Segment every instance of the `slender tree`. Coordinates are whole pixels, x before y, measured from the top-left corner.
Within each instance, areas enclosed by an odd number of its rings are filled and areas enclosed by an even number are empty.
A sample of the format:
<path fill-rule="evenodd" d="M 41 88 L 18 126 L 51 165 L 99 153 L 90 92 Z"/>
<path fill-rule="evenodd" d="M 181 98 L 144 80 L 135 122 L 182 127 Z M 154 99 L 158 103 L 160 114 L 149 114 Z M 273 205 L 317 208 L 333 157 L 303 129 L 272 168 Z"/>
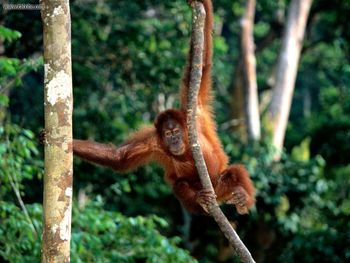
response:
<path fill-rule="evenodd" d="M 295 83 L 299 59 L 303 41 L 305 29 L 312 1 L 313 0 L 292 0 L 289 7 L 286 26 L 285 29 L 282 42 L 282 47 L 279 55 L 275 75 L 275 83 L 273 87 L 273 92 L 271 102 L 269 109 L 269 115 L 272 126 L 273 145 L 276 147 L 277 151 L 275 158 L 276 160 L 280 159 L 280 155 L 282 150 L 288 120 L 291 106 Z"/>
<path fill-rule="evenodd" d="M 260 140 L 260 118 L 259 111 L 258 92 L 256 74 L 256 60 L 254 50 L 255 48 L 253 32 L 256 1 L 254 0 L 247 0 L 246 5 L 246 10 L 245 14 L 242 19 L 241 24 L 242 28 L 241 39 L 241 47 L 243 66 L 244 85 L 245 101 L 246 123 L 248 135 L 249 139 L 254 140 Z"/>
<path fill-rule="evenodd" d="M 69 0 L 41 0 L 41 12 L 43 24 L 44 42 L 44 62 L 45 76 L 44 80 L 45 92 L 44 98 L 45 116 L 45 161 L 43 217 L 42 262 L 70 262 L 70 256 L 71 220 L 72 196 L 72 158 L 72 84 L 71 61 L 71 31 Z"/>
<path fill-rule="evenodd" d="M 255 0 L 246 0 L 245 12 L 241 20 L 240 55 L 237 65 L 235 68 L 233 83 L 234 87 L 233 94 L 232 112 L 234 121 L 233 126 L 235 131 L 239 134 L 241 139 L 245 142 L 248 137 L 251 140 L 259 140 L 261 135 L 259 107 L 256 73 L 256 69 L 255 46 L 253 33 L 256 2 Z"/>

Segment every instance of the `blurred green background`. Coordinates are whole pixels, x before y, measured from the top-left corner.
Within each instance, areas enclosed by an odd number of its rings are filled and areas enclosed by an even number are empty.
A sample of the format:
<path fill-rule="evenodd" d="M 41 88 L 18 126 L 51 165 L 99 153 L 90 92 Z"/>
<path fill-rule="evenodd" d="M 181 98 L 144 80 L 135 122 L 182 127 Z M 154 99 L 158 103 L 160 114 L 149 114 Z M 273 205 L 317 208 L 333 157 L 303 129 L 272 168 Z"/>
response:
<path fill-rule="evenodd" d="M 268 132 L 263 129 L 263 138 L 260 143 L 244 143 L 228 124 L 232 118 L 234 72 L 239 55 L 240 20 L 243 13 L 245 0 L 215 0 L 214 71 L 213 75 L 216 119 L 220 136 L 232 162 L 243 162 L 248 168 L 257 189 L 257 204 L 249 215 L 238 216 L 232 206 L 223 206 L 224 211 L 255 258 L 259 262 L 345 262 L 350 260 L 350 75 L 350 0 L 315 0 L 311 10 L 302 53 L 285 143 L 285 150 L 280 162 L 273 162 L 274 152 Z M 191 13 L 186 1 L 145 0 L 119 1 L 71 0 L 74 101 L 74 137 L 119 144 L 135 129 L 151 122 L 159 111 L 178 105 L 178 88 L 188 49 L 191 21 Z M 74 169 L 74 201 L 72 231 L 72 262 L 237 262 L 214 221 L 209 217 L 191 216 L 184 212 L 164 181 L 162 169 L 152 164 L 127 174 L 118 174 L 76 159 Z M 40 262 L 42 206 L 43 149 L 38 145 L 37 134 L 43 127 L 43 92 L 42 31 L 40 11 L 12 11 L 2 9 L 0 20 L 0 262 Z M 260 96 L 271 88 L 268 82 L 279 52 L 283 27 L 276 19 L 276 11 L 286 12 L 289 0 L 258 0 L 257 4 L 254 33 L 257 46 L 257 75 Z M 263 46 L 265 37 L 271 32 L 275 34 L 273 40 L 267 46 Z M 37 1 L 16 1 L 26 3 Z"/>

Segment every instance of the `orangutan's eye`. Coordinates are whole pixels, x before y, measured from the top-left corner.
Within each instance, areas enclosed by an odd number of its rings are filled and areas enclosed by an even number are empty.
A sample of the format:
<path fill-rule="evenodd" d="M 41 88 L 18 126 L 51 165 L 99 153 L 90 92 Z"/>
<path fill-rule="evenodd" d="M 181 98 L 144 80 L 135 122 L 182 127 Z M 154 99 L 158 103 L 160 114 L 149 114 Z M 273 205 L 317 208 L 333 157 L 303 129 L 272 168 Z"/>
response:
<path fill-rule="evenodd" d="M 165 134 L 166 137 L 170 137 L 171 136 L 171 132 L 170 131 L 166 131 Z"/>

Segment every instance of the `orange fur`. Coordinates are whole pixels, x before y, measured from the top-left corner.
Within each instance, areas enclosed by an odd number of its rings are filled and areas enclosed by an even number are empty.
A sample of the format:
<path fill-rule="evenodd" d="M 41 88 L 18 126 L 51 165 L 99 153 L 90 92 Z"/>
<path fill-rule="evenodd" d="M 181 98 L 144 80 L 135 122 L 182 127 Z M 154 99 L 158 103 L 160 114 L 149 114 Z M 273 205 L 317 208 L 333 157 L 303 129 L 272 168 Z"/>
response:
<path fill-rule="evenodd" d="M 185 70 L 180 94 L 181 106 L 180 110 L 173 109 L 160 113 L 157 117 L 153 126 L 146 127 L 135 133 L 123 144 L 117 148 L 109 145 L 105 145 L 90 141 L 74 140 L 73 145 L 74 154 L 91 162 L 110 167 L 116 171 L 123 172 L 133 169 L 152 161 L 159 163 L 165 169 L 165 179 L 171 186 L 176 196 L 189 211 L 195 213 L 204 213 L 203 209 L 197 202 L 198 192 L 202 189 L 190 150 L 187 139 L 186 112 L 186 104 L 191 66 L 189 61 Z M 255 201 L 254 196 L 255 190 L 247 172 L 243 166 L 239 165 L 228 166 L 228 158 L 224 151 L 217 134 L 211 106 L 211 76 L 212 54 L 212 32 L 213 22 L 212 5 L 210 0 L 202 0 L 206 11 L 203 71 L 198 101 L 198 113 L 197 124 L 200 144 L 214 188 L 220 202 L 229 201 L 236 186 L 240 186 L 246 198 L 246 208 L 251 207 Z M 161 132 L 162 124 L 170 118 L 178 122 L 184 130 L 186 150 L 182 156 L 174 156 L 164 147 Z M 192 50 L 190 49 L 188 62 L 191 56 Z"/>
<path fill-rule="evenodd" d="M 212 39 L 213 21 L 213 17 L 212 4 L 210 0 L 202 0 L 206 13 L 204 32 L 204 40 L 203 63 L 203 68 L 198 104 L 201 106 L 211 106 L 212 95 L 211 94 L 211 79 L 212 57 Z M 182 81 L 181 93 L 180 94 L 181 105 L 181 109 L 185 111 L 186 107 L 187 96 L 190 79 L 191 65 L 190 61 L 192 56 L 192 47 L 190 44 L 189 56 L 188 54 L 187 63 Z"/>

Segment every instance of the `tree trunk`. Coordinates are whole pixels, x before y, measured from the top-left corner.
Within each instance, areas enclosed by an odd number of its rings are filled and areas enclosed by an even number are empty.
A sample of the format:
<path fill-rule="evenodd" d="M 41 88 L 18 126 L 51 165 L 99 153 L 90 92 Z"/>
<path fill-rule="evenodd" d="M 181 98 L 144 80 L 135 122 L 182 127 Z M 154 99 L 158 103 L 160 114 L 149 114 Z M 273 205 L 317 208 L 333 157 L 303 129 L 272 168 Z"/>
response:
<path fill-rule="evenodd" d="M 260 139 L 260 119 L 259 110 L 258 95 L 256 73 L 256 60 L 254 52 L 255 47 L 254 42 L 253 30 L 256 0 L 248 0 L 246 7 L 246 12 L 241 22 L 242 27 L 241 40 L 241 47 L 243 66 L 243 75 L 244 83 L 245 99 L 246 125 L 249 139 L 256 141 Z"/>
<path fill-rule="evenodd" d="M 313 0 L 292 0 L 289 7 L 287 22 L 282 42 L 282 47 L 278 59 L 275 77 L 276 82 L 273 87 L 273 91 L 271 103 L 269 109 L 269 116 L 271 121 L 272 127 L 273 144 L 277 151 L 274 159 L 279 160 L 283 146 L 284 139 L 293 95 L 299 59 L 307 20 L 312 1 Z"/>
<path fill-rule="evenodd" d="M 44 62 L 45 76 L 44 80 L 45 90 L 44 100 L 45 114 L 45 169 L 44 182 L 43 221 L 42 262 L 70 262 L 70 257 L 71 219 L 72 199 L 72 174 L 73 176 L 72 163 L 73 158 L 72 151 L 72 111 L 73 107 L 71 61 L 71 30 L 69 0 L 55 0 L 57 1 L 41 0 L 41 12 L 43 24 L 44 36 Z"/>
<path fill-rule="evenodd" d="M 245 101 L 244 89 L 243 70 L 243 65 L 242 58 L 240 57 L 234 72 L 233 77 L 234 78 L 232 82 L 233 87 L 232 106 L 232 114 L 233 122 L 232 124 L 234 132 L 239 135 L 240 139 L 244 142 L 248 141 L 247 140 L 246 119 L 245 105 L 244 107 Z"/>

